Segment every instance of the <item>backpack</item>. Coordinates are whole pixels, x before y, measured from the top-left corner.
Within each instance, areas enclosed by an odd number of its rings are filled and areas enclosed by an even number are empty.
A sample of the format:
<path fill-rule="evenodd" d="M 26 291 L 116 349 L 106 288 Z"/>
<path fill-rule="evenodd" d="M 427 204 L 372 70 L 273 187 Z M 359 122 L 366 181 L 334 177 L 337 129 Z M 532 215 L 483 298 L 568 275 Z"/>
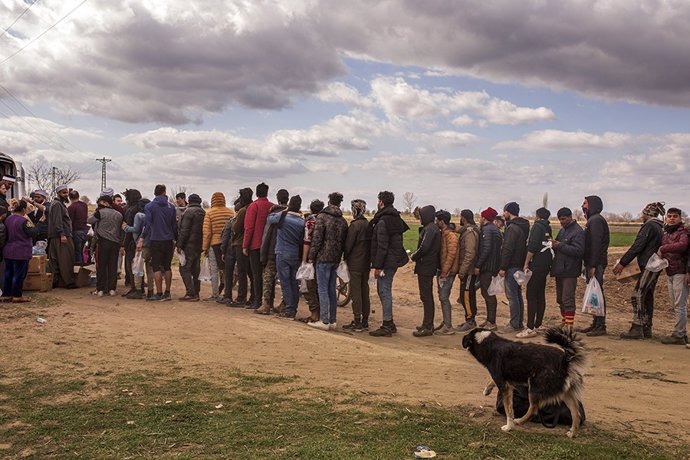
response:
<path fill-rule="evenodd" d="M 558 425 L 572 425 L 572 419 L 570 411 L 564 402 L 545 406 L 539 409 L 538 414 L 531 419 L 532 422 L 539 423 L 548 428 L 554 428 Z M 514 387 L 513 394 L 513 410 L 515 418 L 519 418 L 526 414 L 529 406 L 528 392 L 528 388 L 527 384 L 522 384 Z M 502 395 L 499 389 L 497 396 L 496 405 L 496 410 L 500 415 L 505 415 L 505 408 L 503 402 Z M 579 403 L 580 421 L 580 425 L 584 424 L 586 418 L 584 408 L 581 402 Z"/>

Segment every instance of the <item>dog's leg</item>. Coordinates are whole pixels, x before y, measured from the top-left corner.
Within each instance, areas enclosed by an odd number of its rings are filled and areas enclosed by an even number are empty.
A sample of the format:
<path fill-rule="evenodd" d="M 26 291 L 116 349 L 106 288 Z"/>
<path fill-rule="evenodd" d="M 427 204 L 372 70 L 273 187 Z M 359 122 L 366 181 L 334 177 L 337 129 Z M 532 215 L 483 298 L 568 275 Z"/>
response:
<path fill-rule="evenodd" d="M 529 402 L 530 403 L 527 411 L 523 417 L 514 420 L 516 425 L 521 425 L 527 422 L 534 416 L 538 413 L 539 408 L 539 404 L 537 400 L 533 396 L 530 391 L 528 394 Z"/>
<path fill-rule="evenodd" d="M 579 404 L 576 398 L 571 394 L 566 394 L 563 399 L 565 403 L 570 411 L 572 420 L 572 424 L 570 429 L 566 433 L 569 438 L 575 438 L 580 425 L 580 421 Z"/>
<path fill-rule="evenodd" d="M 487 383 L 483 392 L 484 397 L 485 396 L 489 396 L 492 392 L 495 387 L 495 384 L 492 378 Z"/>
<path fill-rule="evenodd" d="M 506 425 L 502 426 L 501 429 L 506 432 L 512 430 L 514 427 L 513 395 L 513 387 L 507 383 L 502 391 L 502 397 L 507 420 Z"/>

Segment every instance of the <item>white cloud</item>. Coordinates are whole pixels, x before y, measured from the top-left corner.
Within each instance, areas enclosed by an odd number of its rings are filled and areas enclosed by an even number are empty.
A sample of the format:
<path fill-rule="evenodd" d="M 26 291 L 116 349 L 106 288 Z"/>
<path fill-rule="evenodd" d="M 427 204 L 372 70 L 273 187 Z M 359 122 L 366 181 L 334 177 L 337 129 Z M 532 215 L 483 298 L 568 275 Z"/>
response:
<path fill-rule="evenodd" d="M 520 139 L 500 142 L 495 145 L 493 149 L 508 149 L 529 151 L 540 150 L 580 150 L 603 149 L 614 149 L 622 147 L 633 141 L 635 137 L 629 134 L 623 133 L 608 132 L 601 134 L 596 134 L 579 131 L 543 130 L 528 133 Z"/>
<path fill-rule="evenodd" d="M 342 82 L 334 82 L 330 84 L 318 94 L 318 98 L 326 102 L 340 102 L 351 106 L 371 108 L 375 105 L 371 99 L 363 96 L 359 93 L 357 89 Z"/>

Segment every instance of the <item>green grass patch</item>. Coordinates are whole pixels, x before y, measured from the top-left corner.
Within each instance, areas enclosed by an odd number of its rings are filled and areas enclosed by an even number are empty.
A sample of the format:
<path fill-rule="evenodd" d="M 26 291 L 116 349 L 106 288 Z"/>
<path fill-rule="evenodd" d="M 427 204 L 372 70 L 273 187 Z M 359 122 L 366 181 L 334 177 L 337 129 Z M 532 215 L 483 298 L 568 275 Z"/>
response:
<path fill-rule="evenodd" d="M 567 439 L 564 426 L 547 432 L 542 429 L 521 430 L 506 434 L 499 430 L 503 420 L 498 417 L 474 419 L 466 408 L 424 407 L 378 401 L 369 396 L 340 394 L 311 386 L 310 382 L 298 382 L 296 377 L 244 374 L 233 371 L 220 383 L 180 376 L 171 377 L 152 374 L 133 374 L 121 376 L 89 376 L 89 380 L 61 380 L 45 375 L 26 376 L 22 381 L 0 384 L 0 395 L 4 411 L 0 411 L 0 437 L 4 445 L 0 455 L 10 457 L 32 455 L 36 458 L 269 458 L 310 459 L 411 458 L 417 444 L 428 444 L 443 458 L 596 459 L 664 459 L 687 455 L 683 449 L 665 449 L 589 426 L 576 441 Z"/>
<path fill-rule="evenodd" d="M 610 247 L 627 247 L 631 246 L 636 237 L 636 233 L 626 232 L 610 232 Z"/>

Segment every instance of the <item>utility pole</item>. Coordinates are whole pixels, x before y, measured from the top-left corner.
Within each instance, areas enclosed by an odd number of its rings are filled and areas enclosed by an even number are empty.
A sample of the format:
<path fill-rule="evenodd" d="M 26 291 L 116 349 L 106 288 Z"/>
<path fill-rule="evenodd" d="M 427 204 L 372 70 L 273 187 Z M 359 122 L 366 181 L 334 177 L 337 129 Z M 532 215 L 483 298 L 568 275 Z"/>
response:
<path fill-rule="evenodd" d="M 107 163 L 112 161 L 112 160 L 105 157 L 101 158 L 95 160 L 99 162 L 102 164 L 102 179 L 101 190 L 105 189 L 107 185 L 106 178 L 106 165 Z"/>

